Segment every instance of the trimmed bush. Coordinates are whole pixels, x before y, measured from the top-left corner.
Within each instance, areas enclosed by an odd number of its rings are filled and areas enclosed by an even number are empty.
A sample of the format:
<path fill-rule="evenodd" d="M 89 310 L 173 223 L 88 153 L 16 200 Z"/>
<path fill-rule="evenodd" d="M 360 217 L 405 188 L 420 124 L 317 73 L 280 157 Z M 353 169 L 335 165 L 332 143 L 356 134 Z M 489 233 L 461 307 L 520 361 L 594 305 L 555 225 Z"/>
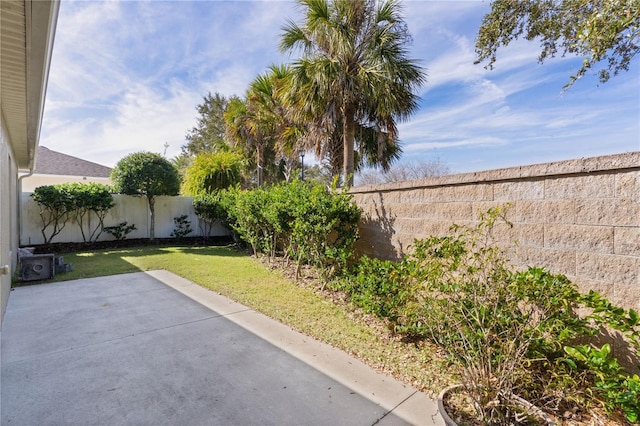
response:
<path fill-rule="evenodd" d="M 353 256 L 353 244 L 357 239 L 357 224 L 361 213 L 345 190 L 339 191 L 335 188 L 329 189 L 320 185 L 295 180 L 291 183 L 250 190 L 235 190 L 226 192 L 228 223 L 243 241 L 248 243 L 255 254 L 270 256 L 283 255 L 295 261 L 297 265 L 308 264 L 313 265 L 323 279 L 335 275 L 345 267 Z"/>

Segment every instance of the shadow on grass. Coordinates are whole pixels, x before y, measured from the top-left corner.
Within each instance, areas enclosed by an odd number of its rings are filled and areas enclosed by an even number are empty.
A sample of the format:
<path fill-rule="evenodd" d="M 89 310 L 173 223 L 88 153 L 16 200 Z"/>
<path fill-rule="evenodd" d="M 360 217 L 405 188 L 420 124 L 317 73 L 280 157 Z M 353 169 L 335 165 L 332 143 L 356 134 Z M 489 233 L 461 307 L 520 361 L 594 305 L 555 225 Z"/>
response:
<path fill-rule="evenodd" d="M 122 274 L 145 271 L 155 269 L 164 269 L 166 265 L 170 265 L 175 262 L 176 255 L 182 255 L 204 257 L 212 261 L 216 258 L 222 259 L 247 257 L 247 253 L 237 250 L 231 246 L 160 246 L 155 245 L 116 249 L 109 249 L 63 253 L 63 262 L 72 264 L 72 271 L 59 273 L 49 280 L 45 280 L 22 282 L 14 282 L 13 286 L 16 287 L 72 280 Z M 134 263 L 127 259 L 135 259 Z"/>

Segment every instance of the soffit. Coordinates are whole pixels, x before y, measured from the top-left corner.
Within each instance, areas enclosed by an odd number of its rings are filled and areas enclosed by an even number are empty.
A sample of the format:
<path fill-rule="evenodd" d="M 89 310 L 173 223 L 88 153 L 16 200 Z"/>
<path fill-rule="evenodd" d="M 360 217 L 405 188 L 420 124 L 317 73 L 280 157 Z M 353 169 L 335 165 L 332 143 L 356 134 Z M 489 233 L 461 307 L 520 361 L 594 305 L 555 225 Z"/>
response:
<path fill-rule="evenodd" d="M 32 168 L 39 137 L 50 61 L 59 5 L 59 1 L 0 0 L 0 105 L 14 155 L 20 169 Z"/>
<path fill-rule="evenodd" d="M 28 160 L 27 127 L 26 67 L 26 34 L 25 1 L 0 1 L 0 100 L 10 142 L 17 160 L 20 167 L 24 167 Z"/>

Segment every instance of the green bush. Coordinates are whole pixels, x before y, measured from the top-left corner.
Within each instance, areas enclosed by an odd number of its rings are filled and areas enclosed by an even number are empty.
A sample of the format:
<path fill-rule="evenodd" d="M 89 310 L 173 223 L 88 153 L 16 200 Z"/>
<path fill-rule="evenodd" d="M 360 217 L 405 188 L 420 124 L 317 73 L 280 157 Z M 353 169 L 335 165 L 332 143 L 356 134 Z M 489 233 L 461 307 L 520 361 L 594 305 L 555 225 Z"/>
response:
<path fill-rule="evenodd" d="M 173 218 L 175 227 L 170 236 L 176 238 L 180 238 L 187 237 L 193 230 L 191 227 L 191 223 L 188 219 L 188 215 L 183 215 Z"/>
<path fill-rule="evenodd" d="M 251 190 L 235 190 L 227 199 L 226 209 L 229 217 L 229 225 L 237 232 L 238 236 L 249 244 L 255 253 L 269 256 L 284 255 L 294 260 L 297 265 L 308 264 L 313 265 L 322 277 L 328 277 L 342 270 L 353 256 L 353 244 L 357 238 L 357 223 L 360 217 L 360 211 L 346 192 L 327 188 L 320 185 L 295 180 L 291 183 L 275 185 L 271 187 Z"/>
<path fill-rule="evenodd" d="M 228 205 L 225 201 L 229 198 L 228 191 L 215 191 L 207 194 L 196 196 L 193 202 L 195 214 L 199 219 L 200 226 L 202 231 L 202 235 L 206 236 L 210 235 L 212 227 L 218 222 L 229 228 L 229 223 Z"/>
<path fill-rule="evenodd" d="M 241 182 L 241 173 L 243 166 L 243 155 L 229 151 L 199 153 L 193 161 L 192 165 L 186 169 L 182 185 L 182 192 L 186 195 L 204 195 L 220 189 L 225 189 Z"/>
<path fill-rule="evenodd" d="M 269 230 L 270 226 L 266 218 L 263 213 L 263 209 L 266 205 L 268 195 L 265 189 L 260 188 L 253 190 L 241 190 L 236 193 L 235 202 L 233 206 L 233 210 L 229 211 L 233 220 L 232 225 L 240 238 L 250 245 L 255 254 L 267 253 L 271 253 L 270 243 L 272 239 Z"/>
<path fill-rule="evenodd" d="M 37 186 L 31 196 L 39 207 L 39 213 L 42 223 L 41 233 L 45 244 L 49 244 L 55 236 L 59 234 L 64 228 L 68 222 L 71 214 L 74 208 L 74 204 L 70 194 L 58 185 Z"/>
<path fill-rule="evenodd" d="M 403 264 L 398 262 L 377 259 L 363 256 L 356 265 L 352 268 L 351 273 L 332 283 L 333 288 L 344 291 L 351 295 L 351 299 L 357 306 L 362 307 L 365 312 L 374 314 L 381 318 L 388 318 L 391 323 L 397 323 L 399 312 L 405 301 L 404 297 L 405 281 L 406 275 L 402 272 Z"/>
<path fill-rule="evenodd" d="M 104 227 L 104 231 L 111 235 L 117 240 L 122 241 L 120 240 L 125 240 L 127 235 L 133 231 L 137 229 L 135 224 L 128 224 L 126 220 L 117 225 Z"/>
<path fill-rule="evenodd" d="M 484 214 L 476 228 L 453 226 L 450 235 L 415 241 L 411 254 L 396 262 L 363 258 L 351 269 L 351 273 L 331 285 L 347 292 L 354 304 L 387 320 L 396 332 L 415 338 L 425 338 L 439 345 L 458 368 L 463 385 L 472 398 L 477 413 L 486 423 L 503 424 L 517 422 L 518 410 L 511 395 L 518 394 L 544 407 L 566 407 L 573 403 L 584 407 L 596 401 L 610 412 L 621 410 L 629 421 L 636 422 L 639 416 L 638 397 L 640 382 L 637 375 L 625 374 L 607 346 L 575 345 L 575 341 L 600 336 L 604 327 L 619 331 L 636 350 L 640 349 L 640 319 L 636 311 L 618 308 L 597 293 L 582 294 L 565 276 L 534 267 L 516 272 L 492 239 L 495 222 L 504 220 L 505 210 L 496 208 Z"/>
<path fill-rule="evenodd" d="M 37 187 L 31 196 L 39 206 L 39 212 L 43 226 L 41 230 L 45 244 L 50 243 L 54 237 L 60 233 L 69 221 L 75 222 L 79 227 L 84 242 L 97 241 L 104 229 L 104 220 L 108 211 L 115 205 L 110 186 L 94 183 L 64 183 L 60 184 Z M 93 226 L 90 225 L 90 215 L 95 216 L 97 220 Z"/>
<path fill-rule="evenodd" d="M 334 186 L 331 190 L 321 185 L 295 181 L 290 187 L 294 221 L 291 227 L 290 247 L 288 251 L 298 264 L 310 264 L 316 267 L 322 278 L 327 278 L 341 272 L 348 264 L 354 254 L 353 245 L 358 239 L 357 224 L 361 216 L 361 212 L 345 189 L 338 190 Z"/>

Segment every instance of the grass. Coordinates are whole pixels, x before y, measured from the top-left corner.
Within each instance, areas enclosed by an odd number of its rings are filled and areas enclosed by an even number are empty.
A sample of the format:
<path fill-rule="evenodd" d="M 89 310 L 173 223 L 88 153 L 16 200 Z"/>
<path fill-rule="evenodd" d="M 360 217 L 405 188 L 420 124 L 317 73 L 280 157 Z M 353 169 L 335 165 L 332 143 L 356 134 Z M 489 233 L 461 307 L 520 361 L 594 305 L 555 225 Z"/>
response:
<path fill-rule="evenodd" d="M 350 353 L 376 369 L 389 374 L 434 396 L 452 380 L 443 363 L 442 358 L 433 347 L 402 341 L 390 333 L 381 323 L 351 307 L 348 303 L 333 300 L 315 286 L 301 286 L 285 278 L 281 272 L 268 269 L 258 260 L 227 247 L 190 247 L 154 246 L 64 254 L 64 262 L 73 264 L 73 271 L 57 275 L 52 281 L 62 281 L 160 269 L 168 270 L 206 288 L 219 293 L 265 314 L 302 332 Z"/>

